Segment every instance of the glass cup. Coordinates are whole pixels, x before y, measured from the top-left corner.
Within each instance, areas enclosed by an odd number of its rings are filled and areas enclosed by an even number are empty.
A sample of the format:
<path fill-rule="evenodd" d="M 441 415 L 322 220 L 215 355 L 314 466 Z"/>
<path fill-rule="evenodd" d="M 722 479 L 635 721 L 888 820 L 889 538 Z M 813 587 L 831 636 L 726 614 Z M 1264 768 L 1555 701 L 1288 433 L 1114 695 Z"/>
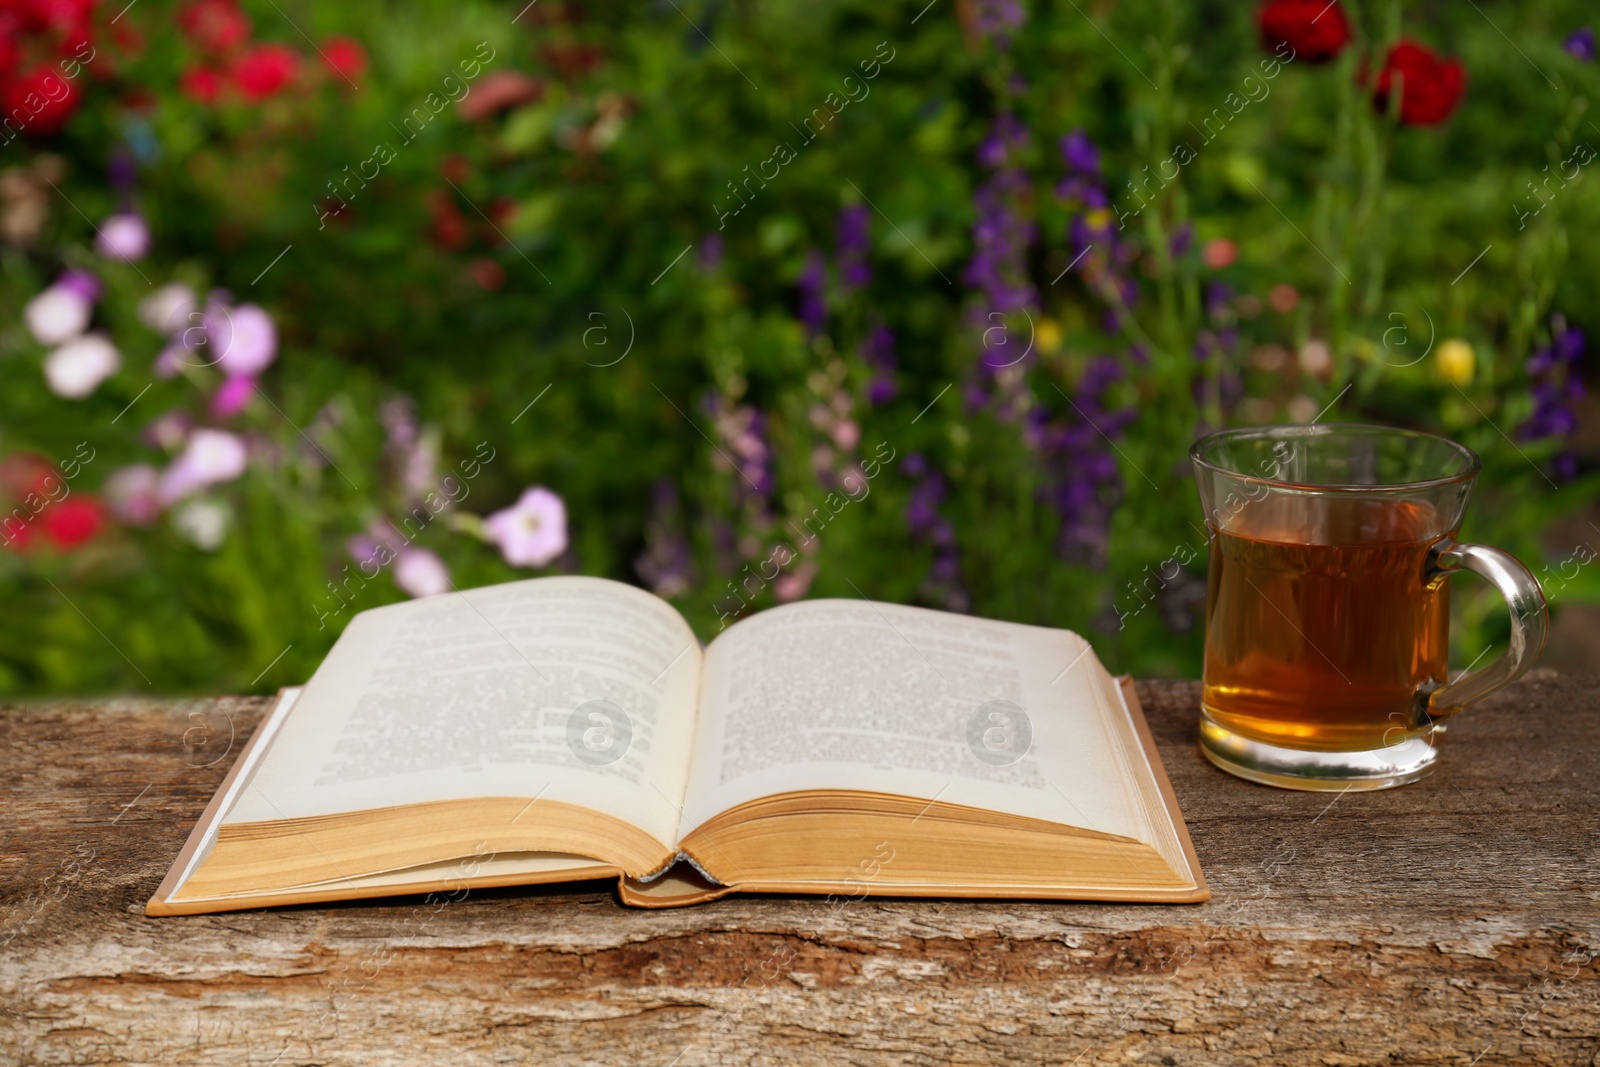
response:
<path fill-rule="evenodd" d="M 1280 787 L 1315 790 L 1380 789 L 1416 781 L 1434 769 L 1447 717 L 1517 679 L 1534 663 L 1544 644 L 1549 618 L 1543 592 L 1531 571 L 1502 549 L 1454 540 L 1481 463 L 1472 450 L 1431 434 L 1376 426 L 1327 424 L 1247 428 L 1216 433 L 1196 442 L 1191 451 L 1210 542 L 1201 725 L 1201 749 L 1214 764 L 1240 777 Z M 1448 682 L 1449 574 L 1464 568 L 1491 581 L 1507 601 L 1511 626 L 1509 647 L 1496 662 Z"/>

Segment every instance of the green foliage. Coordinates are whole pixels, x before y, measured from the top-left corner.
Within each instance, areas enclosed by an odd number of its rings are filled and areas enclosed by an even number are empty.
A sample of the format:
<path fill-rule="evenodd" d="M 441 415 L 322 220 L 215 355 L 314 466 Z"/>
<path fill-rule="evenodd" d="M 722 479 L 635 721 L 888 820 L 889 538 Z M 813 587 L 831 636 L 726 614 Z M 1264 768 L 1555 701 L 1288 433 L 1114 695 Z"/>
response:
<path fill-rule="evenodd" d="M 246 4 L 257 35 L 306 52 L 301 80 L 264 103 L 199 104 L 178 88 L 199 57 L 167 11 L 138 4 L 124 18 L 146 41 L 137 54 L 105 37 L 105 71 L 64 133 L 0 148 L 18 175 L 57 157 L 63 165 L 37 236 L 0 244 L 0 454 L 36 453 L 56 463 L 87 441 L 95 451 L 72 490 L 93 495 L 124 465 L 172 461 L 149 427 L 164 411 L 227 427 L 253 443 L 249 472 L 207 493 L 232 516 L 220 547 L 201 550 L 170 521 L 115 524 L 74 550 L 0 550 L 0 692 L 266 690 L 306 678 L 354 611 L 404 598 L 388 573 L 350 584 L 346 539 L 414 507 L 378 411 L 408 396 L 438 454 L 436 483 L 485 445 L 495 456 L 416 543 L 444 557 L 457 588 L 563 571 L 656 583 L 706 638 L 720 621 L 793 595 L 885 598 L 1080 630 L 1114 669 L 1144 675 L 1197 675 L 1205 540 L 1185 455 L 1203 428 L 1323 417 L 1410 425 L 1453 436 L 1484 456 L 1484 476 L 1464 536 L 1506 546 L 1540 568 L 1545 526 L 1596 497 L 1600 477 L 1562 481 L 1551 466 L 1564 441 L 1518 435 L 1533 409 L 1526 359 L 1551 337 L 1553 313 L 1587 329 L 1600 246 L 1572 238 L 1600 224 L 1600 197 L 1587 168 L 1519 230 L 1535 182 L 1600 134 L 1586 113 L 1600 74 L 1560 45 L 1591 13 L 1584 4 L 1427 6 L 1347 2 L 1358 40 L 1331 64 L 1289 63 L 1209 141 L 1200 126 L 1262 63 L 1249 4 L 1034 4 L 1006 47 L 984 36 L 962 4 L 537 4 L 516 19 L 500 4 Z M 243 413 L 221 421 L 205 413 L 220 376 L 203 366 L 163 380 L 150 369 L 165 340 L 137 319 L 137 302 L 172 279 L 262 305 L 277 322 L 281 352 Z M 1030 131 L 1022 212 L 1038 231 L 1023 264 L 1040 300 L 1026 317 L 1007 307 L 999 336 L 964 272 L 973 257 L 979 146 L 1006 109 Z M 1106 329 L 1114 291 L 1074 264 L 1071 228 L 1084 210 L 1053 192 L 1065 173 L 1056 140 L 1077 128 L 1099 147 L 1114 220 L 1140 203 L 1131 188 L 1186 143 L 1194 154 L 1117 236 L 1139 294 L 1120 326 Z M 55 397 L 39 372 L 47 351 L 22 326 L 22 308 L 66 266 L 89 268 L 106 284 L 95 323 L 117 343 L 123 367 L 85 400 Z M 1464 59 L 1470 84 L 1461 110 L 1438 128 L 1402 127 L 1373 109 L 1361 76 L 1402 34 Z M 505 564 L 476 521 L 537 483 L 565 498 L 571 545 L 542 571 Z M 143 154 L 134 197 L 155 235 L 150 256 L 124 265 L 94 254 L 95 224 L 119 206 L 105 168 L 125 151 Z M 1102 453 L 1115 465 L 1115 484 L 1100 490 L 1103 555 L 1066 551 L 1053 489 Z M 936 509 L 954 530 L 955 578 L 938 569 L 952 549 L 907 522 L 921 482 L 905 464 L 920 455 L 949 487 Z M 837 218 L 858 204 L 869 210 L 871 284 L 855 290 L 838 276 Z M 362 40 L 371 63 L 354 88 L 323 72 L 305 40 L 337 33 Z M 895 457 L 803 547 L 801 526 L 881 444 Z M 897 396 L 872 404 L 864 346 L 877 325 L 894 331 Z M 801 278 L 813 251 L 828 261 L 826 328 L 813 336 L 797 317 Z M 1137 612 L 1128 589 L 1182 550 L 1194 554 L 1185 585 Z M 1458 646 L 1469 657 L 1498 624 L 1488 598 L 1458 594 Z M 1030 426 L 1094 427 L 1118 410 L 1131 420 L 1062 454 L 1041 451 Z M 737 447 L 739 413 L 759 413 L 769 492 Z M 515 70 L 538 90 L 481 118 L 470 113 Z M 1094 356 L 1112 356 L 1125 371 L 1093 404 L 1080 391 Z M 1438 343 L 1458 337 L 1473 346 L 1471 376 L 1440 367 Z M 997 343 L 1033 349 L 1012 375 L 982 369 Z M 639 559 L 682 541 L 687 565 L 641 575 Z M 1227 329 L 1240 335 L 1227 354 L 1196 360 L 1197 337 Z M 1200 251 L 1219 238 L 1237 244 L 1236 262 L 1208 268 Z M 780 543 L 796 554 L 776 578 L 750 580 Z M 450 80 L 468 89 L 463 104 L 427 111 Z M 1595 599 L 1598 587 L 1586 569 L 1560 600 Z M 1237 295 L 1208 312 L 1207 287 L 1220 280 Z M 784 143 L 794 158 L 745 186 Z M 849 78 L 870 92 L 831 113 Z M 967 402 L 972 385 L 1019 405 Z M 1268 296 L 1284 285 L 1299 299 L 1277 311 Z M 492 51 L 475 78 L 460 65 Z"/>

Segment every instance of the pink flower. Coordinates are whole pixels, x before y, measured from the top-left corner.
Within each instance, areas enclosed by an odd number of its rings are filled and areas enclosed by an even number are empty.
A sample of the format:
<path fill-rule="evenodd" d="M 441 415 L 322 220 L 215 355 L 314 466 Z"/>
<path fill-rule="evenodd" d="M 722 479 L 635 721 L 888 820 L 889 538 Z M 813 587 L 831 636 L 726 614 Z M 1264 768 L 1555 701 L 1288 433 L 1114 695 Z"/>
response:
<path fill-rule="evenodd" d="M 147 223 L 140 215 L 133 213 L 121 213 L 110 216 L 103 221 L 97 235 L 96 246 L 98 252 L 107 258 L 130 262 L 142 259 L 148 251 L 150 242 L 150 231 Z"/>
<path fill-rule="evenodd" d="M 136 464 L 116 471 L 108 479 L 102 491 L 113 515 L 122 522 L 137 525 L 149 525 L 158 517 L 161 507 L 157 491 L 160 474 L 155 467 L 147 464 Z"/>
<path fill-rule="evenodd" d="M 256 377 L 275 359 L 277 344 L 275 326 L 267 312 L 257 305 L 247 304 L 231 308 L 219 299 L 210 299 L 207 304 L 205 319 L 206 342 L 208 350 L 205 354 L 207 362 L 216 365 L 228 377 Z"/>
<path fill-rule="evenodd" d="M 233 480 L 243 474 L 247 465 L 247 451 L 243 439 L 229 432 L 200 427 L 190 434 L 185 451 L 172 463 L 161 477 L 158 492 L 161 502 L 168 505 L 210 485 Z"/>
<path fill-rule="evenodd" d="M 515 566 L 542 567 L 554 560 L 567 548 L 568 542 L 565 504 L 557 494 L 541 486 L 526 489 L 515 505 L 486 517 L 484 526 L 489 541 L 498 545 L 506 561 Z"/>
<path fill-rule="evenodd" d="M 246 407 L 254 393 L 256 385 L 255 379 L 248 377 L 236 377 L 227 379 L 220 389 L 213 395 L 210 408 L 213 418 L 224 419 L 230 417 Z"/>
<path fill-rule="evenodd" d="M 104 335 L 97 333 L 72 339 L 49 354 L 44 365 L 44 372 L 49 388 L 59 396 L 74 399 L 81 399 L 93 393 L 103 381 L 120 369 L 121 358 L 116 348 Z"/>
<path fill-rule="evenodd" d="M 410 596 L 416 598 L 436 595 L 449 591 L 452 585 L 448 570 L 438 555 L 426 549 L 409 547 L 402 550 L 397 557 L 395 567 L 395 580 L 398 587 Z"/>

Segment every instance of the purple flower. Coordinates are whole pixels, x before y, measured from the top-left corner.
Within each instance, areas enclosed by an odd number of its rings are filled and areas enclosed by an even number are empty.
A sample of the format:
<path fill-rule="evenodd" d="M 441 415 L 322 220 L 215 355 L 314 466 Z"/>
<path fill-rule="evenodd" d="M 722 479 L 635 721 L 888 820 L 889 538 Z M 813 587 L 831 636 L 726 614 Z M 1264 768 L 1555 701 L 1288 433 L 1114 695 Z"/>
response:
<path fill-rule="evenodd" d="M 130 263 L 145 257 L 150 244 L 150 233 L 148 225 L 141 215 L 128 212 L 111 215 L 103 221 L 97 234 L 96 249 L 104 257 Z"/>
<path fill-rule="evenodd" d="M 1534 401 L 1534 410 L 1517 431 L 1525 439 L 1570 437 L 1577 428 L 1576 406 L 1585 395 L 1578 366 L 1584 354 L 1585 338 L 1581 331 L 1567 326 L 1563 316 L 1553 318 L 1551 342 L 1531 355 L 1526 366 L 1531 378 L 1530 394 Z M 1568 471 L 1576 473 L 1576 460 L 1566 451 L 1556 457 L 1553 466 L 1558 477 L 1569 478 Z"/>
<path fill-rule="evenodd" d="M 1169 240 L 1169 251 L 1172 257 L 1176 258 L 1181 257 L 1189 250 L 1193 242 L 1194 230 L 1192 224 L 1185 222 L 1175 229 Z"/>
<path fill-rule="evenodd" d="M 1087 177 L 1099 178 L 1101 161 L 1099 151 L 1082 128 L 1078 128 L 1061 137 L 1059 144 L 1063 159 L 1069 169 Z"/>
<path fill-rule="evenodd" d="M 826 277 L 826 262 L 820 253 L 813 249 L 807 255 L 797 280 L 799 291 L 799 304 L 798 315 L 809 336 L 813 338 L 821 334 L 826 328 L 828 312 L 825 295 Z"/>
<path fill-rule="evenodd" d="M 691 546 L 682 531 L 682 506 L 676 488 L 670 479 L 660 479 L 652 488 L 652 509 L 645 528 L 645 551 L 635 561 L 635 570 L 658 596 L 669 598 L 688 591 L 693 579 L 693 555 Z"/>
<path fill-rule="evenodd" d="M 1585 25 L 1571 34 L 1565 39 L 1564 48 L 1571 55 L 1583 62 L 1593 62 L 1596 57 L 1596 34 L 1592 27 Z"/>
<path fill-rule="evenodd" d="M 865 205 L 854 205 L 841 210 L 837 225 L 837 248 L 841 286 L 847 291 L 862 289 L 871 282 L 871 271 L 868 258 L 870 250 L 869 226 L 871 217 L 871 209 Z"/>
<path fill-rule="evenodd" d="M 400 551 L 396 559 L 394 577 L 397 586 L 410 597 L 419 598 L 445 593 L 453 587 L 449 572 L 441 558 L 431 550 L 415 547 L 406 547 Z"/>
<path fill-rule="evenodd" d="M 867 386 L 867 402 L 873 406 L 879 406 L 892 400 L 899 393 L 895 375 L 897 364 L 895 357 L 895 338 L 892 330 L 880 323 L 872 328 L 861 347 L 862 360 L 874 373 Z"/>
<path fill-rule="evenodd" d="M 699 265 L 702 271 L 708 273 L 715 271 L 722 262 L 725 250 L 725 241 L 719 233 L 708 233 L 701 240 L 697 254 Z"/>
<path fill-rule="evenodd" d="M 514 566 L 545 567 L 567 549 L 568 541 L 566 510 L 562 498 L 540 485 L 526 489 L 515 505 L 488 516 L 484 522 L 485 533 L 490 542 L 498 545 L 506 561 Z"/>
<path fill-rule="evenodd" d="M 1026 21 L 1026 14 L 1018 0 L 977 0 L 975 7 L 975 24 L 979 32 L 995 41 L 996 45 L 1003 50 L 1010 49 L 1009 31 L 1019 28 Z"/>

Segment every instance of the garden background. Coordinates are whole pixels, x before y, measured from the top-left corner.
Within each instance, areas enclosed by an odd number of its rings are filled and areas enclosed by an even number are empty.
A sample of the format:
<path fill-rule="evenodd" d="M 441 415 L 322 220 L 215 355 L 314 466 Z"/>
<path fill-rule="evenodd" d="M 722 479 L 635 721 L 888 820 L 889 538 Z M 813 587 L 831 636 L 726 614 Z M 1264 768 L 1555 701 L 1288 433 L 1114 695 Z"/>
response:
<path fill-rule="evenodd" d="M 1185 453 L 1207 429 L 1266 422 L 1377 421 L 1440 431 L 1480 451 L 1486 470 L 1463 535 L 1512 548 L 1540 574 L 1563 629 L 1600 598 L 1591 517 L 1599 486 L 1583 388 L 1600 266 L 1600 183 L 1591 176 L 1600 78 L 1589 4 L 938 0 L 901 3 L 451 3 L 5 0 L 0 9 L 0 468 L 0 693 L 266 691 L 305 680 L 355 611 L 413 596 L 559 572 L 603 575 L 655 589 L 709 638 L 730 620 L 796 597 L 870 597 L 1079 630 L 1114 671 L 1198 676 L 1206 542 Z M 1462 668 L 1504 629 L 1497 597 L 1457 581 L 1454 664 Z"/>

